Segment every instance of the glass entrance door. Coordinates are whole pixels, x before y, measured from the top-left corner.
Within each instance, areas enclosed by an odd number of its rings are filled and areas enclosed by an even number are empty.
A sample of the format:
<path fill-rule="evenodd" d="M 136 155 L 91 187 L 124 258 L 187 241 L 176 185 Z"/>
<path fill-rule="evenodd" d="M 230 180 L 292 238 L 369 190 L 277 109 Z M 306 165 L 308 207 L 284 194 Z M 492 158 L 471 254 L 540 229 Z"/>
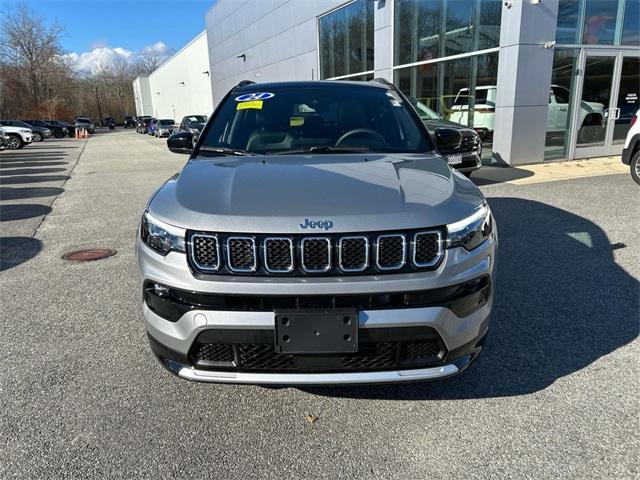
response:
<path fill-rule="evenodd" d="M 601 156 L 616 155 L 621 153 L 626 134 L 630 126 L 631 118 L 639 107 L 640 86 L 638 82 L 640 65 L 640 57 L 625 56 L 622 51 L 613 52 L 609 50 L 585 50 L 581 61 L 582 85 L 574 106 L 574 124 L 576 128 L 574 158 L 584 158 Z"/>

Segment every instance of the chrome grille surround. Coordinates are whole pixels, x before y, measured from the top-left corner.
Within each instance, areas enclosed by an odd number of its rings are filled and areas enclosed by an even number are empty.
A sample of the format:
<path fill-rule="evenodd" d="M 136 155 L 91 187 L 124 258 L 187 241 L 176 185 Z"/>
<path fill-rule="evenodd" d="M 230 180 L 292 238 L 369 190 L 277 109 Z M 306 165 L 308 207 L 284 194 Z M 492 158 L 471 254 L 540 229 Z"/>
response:
<path fill-rule="evenodd" d="M 227 259 L 227 265 L 229 269 L 234 272 L 249 273 L 255 272 L 257 269 L 257 255 L 255 238 L 248 236 L 231 236 L 226 239 Z M 249 248 L 251 249 L 252 263 L 246 266 L 234 266 L 234 255 L 238 250 L 238 248 L 233 248 L 231 244 L 235 242 L 241 242 L 245 243 L 241 248 L 245 248 L 246 243 L 245 242 L 249 242 Z"/>
<path fill-rule="evenodd" d="M 293 240 L 288 237 L 266 237 L 263 242 L 263 258 L 265 270 L 270 273 L 288 273 L 293 271 L 295 265 L 294 262 L 294 247 Z M 269 253 L 269 245 L 276 242 L 286 242 L 289 246 L 289 266 L 286 268 L 275 268 L 270 265 L 270 259 L 273 260 L 272 256 Z"/>
<path fill-rule="evenodd" d="M 346 236 L 340 238 L 338 242 L 338 265 L 341 270 L 345 272 L 361 272 L 365 270 L 369 267 L 369 253 L 370 249 L 368 237 L 364 236 Z M 349 241 L 351 240 L 363 240 L 365 252 L 364 253 L 364 261 L 361 268 L 355 267 L 345 267 L 344 264 L 345 264 L 344 260 L 343 255 L 345 248 L 343 244 L 345 241 Z"/>
<path fill-rule="evenodd" d="M 435 227 L 398 231 L 384 231 L 333 233 L 315 236 L 306 236 L 296 233 L 289 234 L 235 233 L 196 231 L 188 231 L 186 237 L 188 263 L 194 274 L 217 275 L 289 276 L 294 277 L 317 276 L 346 276 L 409 273 L 436 269 L 446 256 L 446 232 L 444 228 Z M 432 235 L 431 239 L 421 235 Z M 240 248 L 237 252 L 231 246 Z"/>
<path fill-rule="evenodd" d="M 412 247 L 412 263 L 417 267 L 430 267 L 437 264 L 440 260 L 444 253 L 443 245 L 444 245 L 443 233 L 438 230 L 430 230 L 428 231 L 422 231 L 418 232 L 413 236 Z M 418 243 L 421 236 L 426 236 L 437 235 L 437 249 L 433 259 L 427 262 L 422 262 L 417 260 L 418 248 Z"/>
<path fill-rule="evenodd" d="M 301 266 L 304 271 L 308 273 L 325 273 L 332 269 L 332 245 L 331 240 L 327 237 L 306 237 L 301 240 L 300 245 Z M 326 243 L 326 250 L 327 260 L 325 266 L 321 268 L 309 268 L 306 264 L 305 256 L 310 256 L 310 253 L 305 254 L 306 245 L 311 242 L 321 242 Z M 322 254 L 322 251 L 317 253 Z"/>
<path fill-rule="evenodd" d="M 376 241 L 376 265 L 381 271 L 397 270 L 402 268 L 406 263 L 406 255 L 407 245 L 406 236 L 403 234 L 388 234 L 384 235 L 380 235 Z M 401 239 L 401 246 L 402 250 L 401 255 L 401 260 L 392 264 L 381 264 L 381 249 L 383 249 L 387 239 L 397 239 Z"/>
<path fill-rule="evenodd" d="M 189 247 L 191 259 L 193 263 L 198 269 L 209 272 L 213 272 L 218 271 L 221 265 L 220 244 L 217 235 L 196 233 L 191 236 L 189 242 Z M 217 262 L 216 262 L 215 266 L 205 265 L 198 261 L 196 257 L 196 253 L 195 242 L 198 239 L 205 239 L 210 241 L 215 242 L 215 254 Z"/>

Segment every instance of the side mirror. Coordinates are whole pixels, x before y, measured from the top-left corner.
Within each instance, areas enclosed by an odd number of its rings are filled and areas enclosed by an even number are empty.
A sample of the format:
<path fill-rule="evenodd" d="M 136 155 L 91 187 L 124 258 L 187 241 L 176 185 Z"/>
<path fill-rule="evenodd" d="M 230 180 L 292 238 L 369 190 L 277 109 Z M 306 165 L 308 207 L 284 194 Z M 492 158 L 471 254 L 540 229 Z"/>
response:
<path fill-rule="evenodd" d="M 439 128 L 435 130 L 436 144 L 439 150 L 447 151 L 454 150 L 460 147 L 462 140 L 461 134 L 458 130 L 450 128 Z"/>
<path fill-rule="evenodd" d="M 173 134 L 167 138 L 167 145 L 169 150 L 174 153 L 187 154 L 191 154 L 193 150 L 193 134 L 190 132 L 186 132 L 182 131 Z"/>

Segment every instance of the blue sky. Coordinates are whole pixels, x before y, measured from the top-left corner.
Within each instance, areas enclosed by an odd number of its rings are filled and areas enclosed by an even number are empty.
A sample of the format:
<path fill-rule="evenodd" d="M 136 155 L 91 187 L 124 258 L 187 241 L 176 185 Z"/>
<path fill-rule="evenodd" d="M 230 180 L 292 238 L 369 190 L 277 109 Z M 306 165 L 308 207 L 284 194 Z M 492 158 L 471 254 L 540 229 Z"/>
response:
<path fill-rule="evenodd" d="M 177 51 L 205 27 L 205 14 L 214 4 L 216 0 L 27 0 L 23 2 L 49 22 L 58 21 L 65 29 L 65 35 L 62 40 L 63 47 L 67 52 L 80 54 L 90 52 L 96 48 L 119 48 L 136 53 L 146 47 L 161 42 L 171 51 Z M 9 0 L 0 0 L 4 7 L 16 3 Z"/>

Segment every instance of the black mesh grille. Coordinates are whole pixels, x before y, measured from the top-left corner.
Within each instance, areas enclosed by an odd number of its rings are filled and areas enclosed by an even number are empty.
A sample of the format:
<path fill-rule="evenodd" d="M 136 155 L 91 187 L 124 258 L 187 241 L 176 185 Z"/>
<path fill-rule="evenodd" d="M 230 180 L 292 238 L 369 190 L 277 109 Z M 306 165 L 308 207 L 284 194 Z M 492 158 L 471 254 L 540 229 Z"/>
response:
<path fill-rule="evenodd" d="M 368 246 L 366 238 L 346 238 L 341 240 L 340 245 L 340 268 L 346 271 L 359 271 L 363 270 L 367 267 L 368 259 Z"/>
<path fill-rule="evenodd" d="M 379 238 L 378 243 L 378 263 L 381 268 L 391 269 L 396 268 L 400 268 L 404 263 L 405 251 L 404 253 L 405 244 L 404 237 L 400 235 L 394 235 L 392 236 L 387 236 Z"/>
<path fill-rule="evenodd" d="M 414 360 L 429 359 L 438 356 L 441 350 L 440 346 L 437 342 L 431 341 L 421 341 L 417 342 L 404 342 L 402 350 L 402 358 L 405 360 Z"/>
<path fill-rule="evenodd" d="M 423 264 L 430 264 L 437 258 L 439 251 L 439 234 L 435 233 L 425 233 L 417 234 L 415 238 L 414 252 L 414 257 L 416 264 L 420 265 Z"/>
<path fill-rule="evenodd" d="M 232 270 L 252 270 L 256 267 L 255 248 L 255 243 L 253 239 L 249 238 L 232 238 L 228 240 L 229 252 L 228 257 L 229 265 Z"/>
<path fill-rule="evenodd" d="M 216 269 L 219 265 L 219 260 L 218 241 L 216 237 L 197 236 L 193 236 L 193 255 L 196 263 L 199 267 L 203 268 Z"/>
<path fill-rule="evenodd" d="M 238 344 L 239 363 L 242 368 L 249 370 L 292 370 L 294 355 L 285 355 L 276 353 L 273 345 L 267 344 Z"/>
<path fill-rule="evenodd" d="M 194 353 L 195 360 L 198 362 L 231 362 L 234 360 L 233 345 L 227 344 L 199 344 Z"/>
<path fill-rule="evenodd" d="M 330 242 L 324 238 L 314 238 L 312 239 L 304 239 L 302 243 L 303 257 L 302 264 L 304 269 L 308 271 L 323 271 L 327 270 L 331 267 L 330 260 Z"/>
<path fill-rule="evenodd" d="M 458 148 L 448 149 L 440 149 L 442 154 L 468 154 L 474 151 L 477 147 L 476 138 L 476 133 L 467 131 L 461 131 L 462 139 L 460 146 Z"/>
<path fill-rule="evenodd" d="M 446 352 L 445 348 L 440 339 L 431 339 L 411 342 L 403 341 L 377 341 L 360 344 L 358 352 L 350 354 L 313 356 L 307 355 L 278 354 L 271 343 L 201 344 L 196 342 L 192 350 L 191 357 L 196 365 L 207 368 L 247 371 L 294 372 L 362 371 L 385 370 L 422 367 L 440 363 Z"/>
<path fill-rule="evenodd" d="M 265 261 L 266 268 L 271 271 L 288 271 L 293 268 L 292 247 L 292 241 L 288 239 L 265 239 L 265 250 L 266 254 Z"/>
<path fill-rule="evenodd" d="M 393 342 L 379 342 L 371 345 L 369 351 L 360 352 L 354 355 L 346 356 L 342 358 L 342 365 L 345 370 L 366 370 L 390 368 L 394 367 L 397 362 L 396 357 L 396 344 Z"/>

